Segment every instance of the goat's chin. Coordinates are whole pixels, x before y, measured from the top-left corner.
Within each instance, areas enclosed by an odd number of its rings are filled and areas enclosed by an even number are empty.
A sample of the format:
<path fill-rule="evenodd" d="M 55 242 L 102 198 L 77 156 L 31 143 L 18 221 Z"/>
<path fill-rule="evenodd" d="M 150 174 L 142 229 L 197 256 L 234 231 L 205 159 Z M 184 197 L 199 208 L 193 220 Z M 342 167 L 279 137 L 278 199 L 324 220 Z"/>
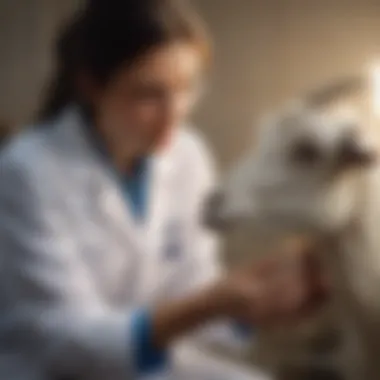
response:
<path fill-rule="evenodd" d="M 312 236 L 321 235 L 323 227 L 320 223 L 316 223 L 316 220 L 306 219 L 288 215 L 285 217 L 279 214 L 277 215 L 270 215 L 265 216 L 261 215 L 258 217 L 253 216 L 235 219 L 234 221 L 229 224 L 229 231 L 237 231 L 248 235 L 251 239 L 263 241 L 264 240 L 278 240 L 290 235 L 303 235 Z"/>

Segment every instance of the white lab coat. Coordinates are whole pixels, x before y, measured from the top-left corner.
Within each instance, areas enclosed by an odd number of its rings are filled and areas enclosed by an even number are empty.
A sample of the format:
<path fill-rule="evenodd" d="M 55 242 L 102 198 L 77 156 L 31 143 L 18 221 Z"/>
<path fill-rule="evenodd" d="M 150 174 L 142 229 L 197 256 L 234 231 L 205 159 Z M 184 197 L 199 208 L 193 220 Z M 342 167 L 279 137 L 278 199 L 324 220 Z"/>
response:
<path fill-rule="evenodd" d="M 153 176 L 147 221 L 139 226 L 134 220 L 113 174 L 90 143 L 84 132 L 83 122 L 75 108 L 68 108 L 53 124 L 34 129 L 20 136 L 2 152 L 0 166 L 0 379 L 18 380 L 48 380 L 68 378 L 78 380 L 122 380 L 139 378 L 133 367 L 134 348 L 131 344 L 128 323 L 132 309 L 141 306 L 153 307 L 157 302 L 183 295 L 195 287 L 211 281 L 220 271 L 216 255 L 217 241 L 203 229 L 199 219 L 200 201 L 213 185 L 213 169 L 207 150 L 193 131 L 182 128 L 176 132 L 168 148 L 153 160 Z M 224 380 L 255 379 L 254 374 L 247 370 L 216 362 L 188 344 L 184 338 L 184 342 L 173 349 L 173 362 L 168 373 L 160 375 L 182 380 Z M 173 256 L 167 255 L 167 246 L 178 242 L 179 251 Z"/>

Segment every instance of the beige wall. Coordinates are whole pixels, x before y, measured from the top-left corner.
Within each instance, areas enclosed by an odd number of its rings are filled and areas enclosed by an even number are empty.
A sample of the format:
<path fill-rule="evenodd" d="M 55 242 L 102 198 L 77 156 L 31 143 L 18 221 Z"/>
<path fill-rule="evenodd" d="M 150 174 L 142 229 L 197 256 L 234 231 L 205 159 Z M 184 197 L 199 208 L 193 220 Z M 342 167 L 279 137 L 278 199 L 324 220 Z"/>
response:
<path fill-rule="evenodd" d="M 197 119 L 214 146 L 222 164 L 230 162 L 239 152 L 250 137 L 255 118 L 278 103 L 307 89 L 362 69 L 368 62 L 376 57 L 380 41 L 380 2 L 374 0 L 214 0 L 197 0 L 198 4 L 210 26 L 216 42 L 216 59 L 213 86 L 210 94 L 204 103 Z"/>
<path fill-rule="evenodd" d="M 223 167 L 236 157 L 251 137 L 254 121 L 259 115 L 288 98 L 313 87 L 345 75 L 355 73 L 377 56 L 380 39 L 380 0 L 194 0 L 208 22 L 215 40 L 216 56 L 211 88 L 196 115 L 197 124 L 205 133 Z M 0 0 L 0 122 L 4 120 L 18 124 L 24 123 L 30 118 L 39 102 L 39 94 L 50 67 L 49 50 L 55 28 L 79 0 Z M 240 242 L 238 251 L 230 248 L 229 252 L 242 252 L 251 245 Z"/>
<path fill-rule="evenodd" d="M 10 123 L 20 124 L 28 122 L 39 102 L 40 91 L 50 67 L 50 49 L 55 30 L 61 19 L 65 18 L 75 0 L 0 0 L 0 119 Z"/>
<path fill-rule="evenodd" d="M 380 0 L 193 0 L 205 17 L 215 39 L 216 57 L 211 89 L 197 113 L 196 120 L 200 128 L 204 130 L 222 165 L 230 162 L 240 152 L 251 133 L 254 119 L 263 112 L 287 98 L 313 86 L 358 70 L 376 55 L 380 39 Z M 25 123 L 38 105 L 40 90 L 49 69 L 49 48 L 56 25 L 79 0 L 0 0 L 0 119 L 6 119 L 15 123 Z"/>

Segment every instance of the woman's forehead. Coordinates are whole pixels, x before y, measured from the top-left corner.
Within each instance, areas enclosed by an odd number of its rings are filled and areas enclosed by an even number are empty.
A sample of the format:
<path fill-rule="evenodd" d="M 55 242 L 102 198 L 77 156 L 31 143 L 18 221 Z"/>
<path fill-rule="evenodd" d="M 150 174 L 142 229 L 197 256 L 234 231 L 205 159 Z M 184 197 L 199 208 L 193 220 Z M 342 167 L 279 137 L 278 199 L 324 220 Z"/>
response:
<path fill-rule="evenodd" d="M 131 66 L 126 66 L 120 73 L 118 80 L 128 82 L 133 81 L 149 83 L 159 83 L 169 85 L 174 85 L 180 82 L 192 80 L 198 77 L 202 70 L 202 56 L 198 49 L 193 45 L 189 43 L 176 43 L 174 44 L 165 45 L 150 51 L 141 57 L 141 59 Z"/>

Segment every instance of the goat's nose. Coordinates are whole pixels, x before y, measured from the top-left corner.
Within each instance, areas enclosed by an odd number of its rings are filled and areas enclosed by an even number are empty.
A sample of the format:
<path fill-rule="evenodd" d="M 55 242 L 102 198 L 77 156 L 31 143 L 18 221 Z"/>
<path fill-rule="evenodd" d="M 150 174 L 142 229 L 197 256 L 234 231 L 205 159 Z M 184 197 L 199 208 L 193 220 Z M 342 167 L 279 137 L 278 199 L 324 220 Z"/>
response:
<path fill-rule="evenodd" d="M 339 162 L 340 166 L 347 167 L 355 167 L 357 166 L 364 167 L 368 166 L 372 164 L 376 161 L 377 157 L 375 150 L 369 147 L 365 146 L 354 140 L 349 140 L 351 141 L 347 141 L 342 145 L 339 156 Z"/>
<path fill-rule="evenodd" d="M 206 199 L 204 203 L 203 216 L 203 221 L 206 226 L 214 230 L 219 230 L 223 229 L 225 224 L 223 220 L 222 214 L 222 210 L 224 205 L 225 200 L 225 196 L 223 192 L 219 190 L 216 190 L 209 195 Z"/>

